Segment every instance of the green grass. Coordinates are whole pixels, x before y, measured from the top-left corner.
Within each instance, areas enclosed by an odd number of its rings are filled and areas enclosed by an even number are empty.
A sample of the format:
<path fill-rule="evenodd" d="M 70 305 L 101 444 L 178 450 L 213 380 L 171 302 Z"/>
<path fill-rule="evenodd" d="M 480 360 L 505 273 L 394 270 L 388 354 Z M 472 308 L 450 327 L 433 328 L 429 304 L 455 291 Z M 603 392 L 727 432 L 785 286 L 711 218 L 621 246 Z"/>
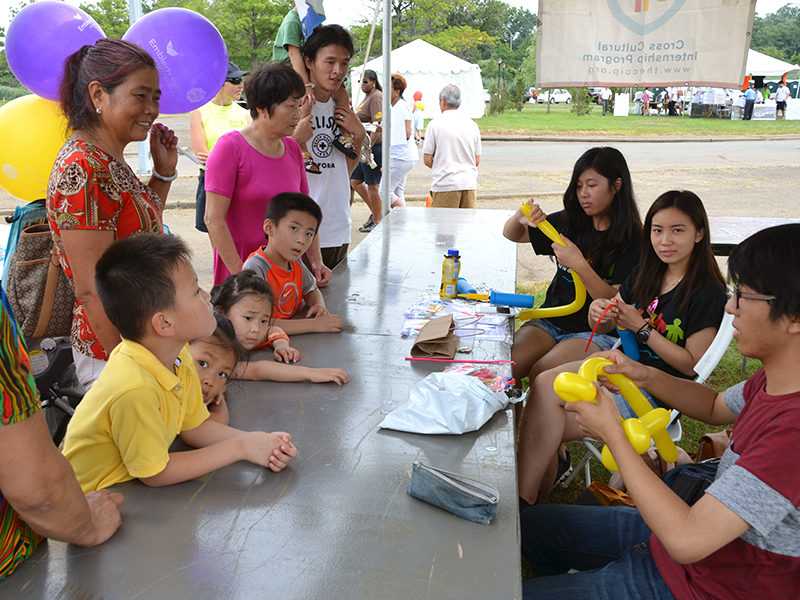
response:
<path fill-rule="evenodd" d="M 786 134 L 800 134 L 800 121 L 732 121 L 728 119 L 702 118 L 656 116 L 646 117 L 633 115 L 627 118 L 616 118 L 611 115 L 603 117 L 599 108 L 595 107 L 589 116 L 579 117 L 563 106 L 551 107 L 551 113 L 546 113 L 546 105 L 526 105 L 522 111 L 511 110 L 501 114 L 486 116 L 477 120 L 482 134 L 548 135 L 581 136 L 665 136 L 688 137 L 717 136 L 768 136 Z"/>
<path fill-rule="evenodd" d="M 761 365 L 759 361 L 749 360 L 744 371 L 742 371 L 742 357 L 738 352 L 736 340 L 733 340 L 707 382 L 708 386 L 720 392 L 750 377 Z M 714 427 L 684 416 L 680 419 L 683 430 L 683 438 L 677 445 L 690 453 L 697 451 L 699 438 L 705 433 L 725 429 L 725 427 Z M 573 481 L 567 489 L 556 485 L 548 501 L 556 504 L 572 504 L 577 496 L 586 488 L 582 472 Z M 549 282 L 535 282 L 516 286 L 519 294 L 533 294 L 536 299 L 536 306 L 541 305 Z M 607 483 L 611 475 L 598 461 L 594 460 L 591 463 L 591 480 Z M 585 446 L 579 441 L 567 443 L 573 465 L 576 465 L 587 452 Z M 522 384 L 527 388 L 528 383 L 526 378 Z"/>

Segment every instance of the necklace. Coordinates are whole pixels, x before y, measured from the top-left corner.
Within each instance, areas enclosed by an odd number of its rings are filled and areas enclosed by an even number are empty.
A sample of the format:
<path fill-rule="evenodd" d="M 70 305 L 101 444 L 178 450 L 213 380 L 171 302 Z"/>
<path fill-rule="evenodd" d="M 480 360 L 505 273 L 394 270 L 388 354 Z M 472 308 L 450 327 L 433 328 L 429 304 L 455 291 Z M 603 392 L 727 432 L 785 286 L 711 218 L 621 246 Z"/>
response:
<path fill-rule="evenodd" d="M 128 166 L 125 160 L 120 161 L 113 153 L 109 151 L 107 147 L 99 140 L 87 129 L 81 130 L 84 132 L 95 141 L 97 145 L 108 154 L 117 162 L 123 165 Z"/>
<path fill-rule="evenodd" d="M 683 278 L 682 278 L 677 281 L 671 284 L 665 282 L 665 287 L 663 292 L 661 293 L 667 293 L 681 282 Z"/>

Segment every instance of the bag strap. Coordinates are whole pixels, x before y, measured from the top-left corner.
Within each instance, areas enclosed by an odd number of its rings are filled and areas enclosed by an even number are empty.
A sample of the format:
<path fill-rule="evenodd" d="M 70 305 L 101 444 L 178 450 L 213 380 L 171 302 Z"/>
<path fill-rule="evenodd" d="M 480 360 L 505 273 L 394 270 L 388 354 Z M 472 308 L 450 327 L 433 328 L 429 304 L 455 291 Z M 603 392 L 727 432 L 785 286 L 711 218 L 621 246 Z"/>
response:
<path fill-rule="evenodd" d="M 51 247 L 46 285 L 39 317 L 33 336 L 35 338 L 43 337 L 51 318 L 53 308 L 55 299 L 58 281 L 61 269 L 57 253 L 54 247 Z"/>

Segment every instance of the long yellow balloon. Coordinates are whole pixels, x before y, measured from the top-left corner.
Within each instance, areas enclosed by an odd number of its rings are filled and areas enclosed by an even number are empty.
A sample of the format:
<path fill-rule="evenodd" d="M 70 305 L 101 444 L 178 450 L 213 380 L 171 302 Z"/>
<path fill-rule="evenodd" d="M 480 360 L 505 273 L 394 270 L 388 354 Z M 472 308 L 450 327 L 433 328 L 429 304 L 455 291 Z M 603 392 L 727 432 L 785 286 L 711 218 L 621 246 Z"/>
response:
<path fill-rule="evenodd" d="M 563 316 L 575 313 L 581 309 L 585 303 L 586 297 L 586 288 L 577 274 L 574 270 L 570 269 L 572 274 L 575 287 L 575 297 L 574 301 L 567 305 L 556 307 L 531 309 L 523 311 L 518 314 L 517 318 L 524 320 Z M 536 224 L 539 230 L 554 242 L 563 246 L 567 246 L 553 226 L 548 221 L 544 220 Z M 523 213 L 530 218 L 531 206 L 527 204 L 523 204 L 521 208 Z"/>
<path fill-rule="evenodd" d="M 678 457 L 677 449 L 666 428 L 669 423 L 670 412 L 663 408 L 653 408 L 632 380 L 621 374 L 609 374 L 604 371 L 604 367 L 613 364 L 610 360 L 599 357 L 591 357 L 583 362 L 577 373 L 562 373 L 557 376 L 554 383 L 554 389 L 557 395 L 567 402 L 582 401 L 596 402 L 596 390 L 592 383 L 597 381 L 598 375 L 604 375 L 612 383 L 620 387 L 620 392 L 639 418 L 632 418 L 623 421 L 623 430 L 637 453 L 642 454 L 648 450 L 651 438 L 666 462 L 676 462 Z M 610 470 L 615 472 L 619 470 L 607 446 L 601 452 L 603 465 Z"/>

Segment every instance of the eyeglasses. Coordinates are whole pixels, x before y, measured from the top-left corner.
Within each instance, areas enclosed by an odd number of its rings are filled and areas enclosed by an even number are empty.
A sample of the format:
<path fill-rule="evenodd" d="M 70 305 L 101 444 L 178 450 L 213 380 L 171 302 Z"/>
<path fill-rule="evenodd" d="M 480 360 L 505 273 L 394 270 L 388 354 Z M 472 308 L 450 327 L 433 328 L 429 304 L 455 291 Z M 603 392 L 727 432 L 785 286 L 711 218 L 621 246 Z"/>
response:
<path fill-rule="evenodd" d="M 758 300 L 769 301 L 775 300 L 779 299 L 776 296 L 768 295 L 751 294 L 743 293 L 740 290 L 738 284 L 734 286 L 735 309 L 739 309 L 739 300 L 742 298 Z"/>
<path fill-rule="evenodd" d="M 233 78 L 227 78 L 226 81 L 234 85 L 238 85 L 242 83 L 242 78 L 240 77 L 237 77 Z"/>

